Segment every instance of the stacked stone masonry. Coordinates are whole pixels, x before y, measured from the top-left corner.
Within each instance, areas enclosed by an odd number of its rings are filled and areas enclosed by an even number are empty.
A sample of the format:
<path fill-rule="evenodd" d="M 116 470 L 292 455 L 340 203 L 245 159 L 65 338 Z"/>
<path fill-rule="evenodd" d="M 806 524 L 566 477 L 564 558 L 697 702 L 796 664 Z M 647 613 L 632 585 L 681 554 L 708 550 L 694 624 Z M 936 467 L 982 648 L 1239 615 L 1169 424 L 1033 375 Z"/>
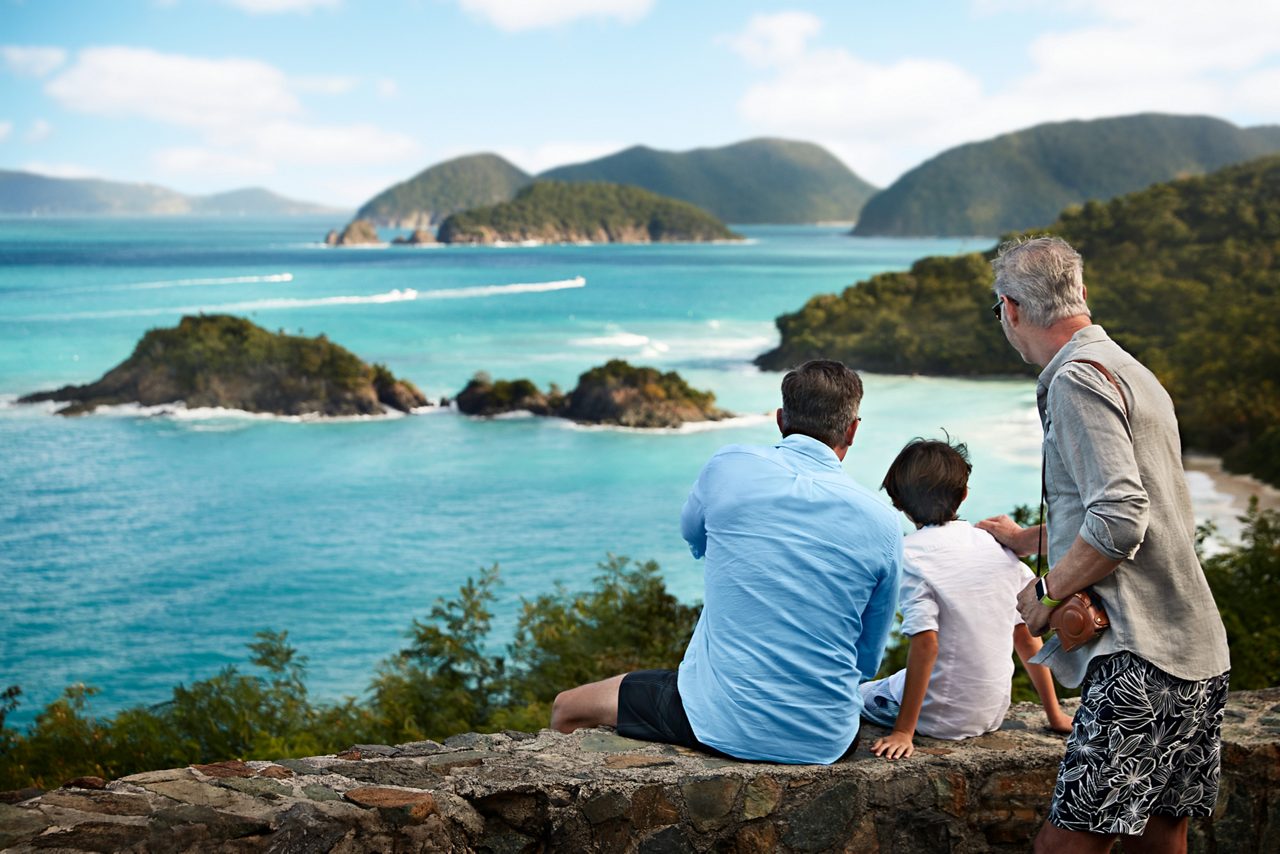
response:
<path fill-rule="evenodd" d="M 832 766 L 788 766 L 728 761 L 673 747 L 623 739 L 608 731 L 475 734 L 400 746 L 360 745 L 338 755 L 296 760 L 231 762 L 139 774 L 110 782 L 84 777 L 53 791 L 6 793 L 0 801 L 0 848 L 7 852 L 145 851 L 150 852 L 580 852 L 959 852 L 1026 851 L 1047 807 L 1064 741 L 1045 731 L 1038 707 L 1015 705 L 1001 731 L 960 743 L 918 739 L 915 757 L 888 763 L 866 750 L 881 730 L 864 726 L 862 746 L 853 756 Z M 1222 791 L 1214 817 L 1192 823 L 1193 852 L 1280 852 L 1280 689 L 1232 694 L 1226 717 Z"/>

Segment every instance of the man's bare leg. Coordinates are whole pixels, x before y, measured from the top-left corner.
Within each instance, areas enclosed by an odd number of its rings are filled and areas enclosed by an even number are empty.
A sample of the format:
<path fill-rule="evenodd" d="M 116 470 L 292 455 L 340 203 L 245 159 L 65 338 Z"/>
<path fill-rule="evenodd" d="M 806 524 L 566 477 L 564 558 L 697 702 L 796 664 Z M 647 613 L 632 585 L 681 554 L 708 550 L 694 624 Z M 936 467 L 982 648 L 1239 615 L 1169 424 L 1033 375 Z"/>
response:
<path fill-rule="evenodd" d="M 1189 822 L 1187 817 L 1177 817 L 1158 815 L 1151 815 L 1141 836 L 1125 836 L 1122 843 L 1125 854 L 1185 854 L 1187 850 L 1187 834 Z"/>
<path fill-rule="evenodd" d="M 617 725 L 619 687 L 626 673 L 611 678 L 581 686 L 562 692 L 556 697 L 553 705 L 550 726 L 557 731 L 568 733 L 580 728 Z"/>
<path fill-rule="evenodd" d="M 1045 820 L 1036 838 L 1033 851 L 1037 854 L 1105 854 L 1110 851 L 1117 837 L 1113 834 L 1103 834 L 1084 831 L 1071 831 L 1058 828 Z"/>

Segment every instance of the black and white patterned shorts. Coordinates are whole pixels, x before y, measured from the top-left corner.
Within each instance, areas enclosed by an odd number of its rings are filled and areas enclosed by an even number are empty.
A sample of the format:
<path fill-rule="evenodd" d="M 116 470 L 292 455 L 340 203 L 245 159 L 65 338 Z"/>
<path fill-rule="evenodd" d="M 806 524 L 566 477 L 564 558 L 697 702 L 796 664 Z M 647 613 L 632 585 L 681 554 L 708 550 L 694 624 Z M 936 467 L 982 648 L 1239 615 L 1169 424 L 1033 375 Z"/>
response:
<path fill-rule="evenodd" d="M 1178 817 L 1210 816 L 1217 798 L 1220 770 L 1221 727 L 1227 694 L 1229 673 L 1201 681 L 1181 681 L 1134 654 L 1121 652 L 1092 661 L 1058 776 L 1047 820 L 1060 829 L 1108 834 L 1141 835 L 1151 814 Z"/>

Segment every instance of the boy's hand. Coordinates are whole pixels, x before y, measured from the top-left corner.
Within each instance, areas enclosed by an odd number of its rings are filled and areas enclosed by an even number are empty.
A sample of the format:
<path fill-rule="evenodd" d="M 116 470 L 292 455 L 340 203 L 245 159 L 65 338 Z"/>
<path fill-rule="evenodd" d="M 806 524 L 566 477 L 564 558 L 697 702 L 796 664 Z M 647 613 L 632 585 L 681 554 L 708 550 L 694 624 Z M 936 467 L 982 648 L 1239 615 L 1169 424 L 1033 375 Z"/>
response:
<path fill-rule="evenodd" d="M 1046 712 L 1046 716 L 1048 720 L 1048 726 L 1051 731 L 1061 734 L 1068 734 L 1072 731 L 1073 725 L 1073 718 L 1060 710 L 1055 714 Z"/>
<path fill-rule="evenodd" d="M 891 760 L 910 757 L 914 751 L 913 738 L 910 734 L 894 731 L 888 735 L 877 740 L 871 748 L 871 752 L 878 756 L 882 755 Z"/>

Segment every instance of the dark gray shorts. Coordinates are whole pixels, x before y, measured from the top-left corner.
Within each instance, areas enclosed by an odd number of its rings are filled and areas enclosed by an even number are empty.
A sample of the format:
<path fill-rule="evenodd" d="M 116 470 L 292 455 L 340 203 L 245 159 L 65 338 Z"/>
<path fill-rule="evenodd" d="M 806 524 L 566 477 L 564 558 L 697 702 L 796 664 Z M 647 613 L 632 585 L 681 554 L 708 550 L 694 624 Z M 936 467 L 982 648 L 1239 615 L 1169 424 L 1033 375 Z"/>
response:
<path fill-rule="evenodd" d="M 697 739 L 688 720 L 678 689 L 676 670 L 645 670 L 628 673 L 619 685 L 617 734 L 630 738 L 674 744 L 692 748 L 720 756 L 727 756 Z"/>
<path fill-rule="evenodd" d="M 1096 659 L 1090 666 L 1058 776 L 1048 817 L 1050 823 L 1064 830 L 1133 835 L 1141 835 L 1151 814 L 1179 818 L 1211 815 L 1217 798 L 1220 769 L 1221 727 L 1228 688 L 1228 674 L 1197 681 L 1179 680 L 1132 653 L 1123 652 Z"/>

